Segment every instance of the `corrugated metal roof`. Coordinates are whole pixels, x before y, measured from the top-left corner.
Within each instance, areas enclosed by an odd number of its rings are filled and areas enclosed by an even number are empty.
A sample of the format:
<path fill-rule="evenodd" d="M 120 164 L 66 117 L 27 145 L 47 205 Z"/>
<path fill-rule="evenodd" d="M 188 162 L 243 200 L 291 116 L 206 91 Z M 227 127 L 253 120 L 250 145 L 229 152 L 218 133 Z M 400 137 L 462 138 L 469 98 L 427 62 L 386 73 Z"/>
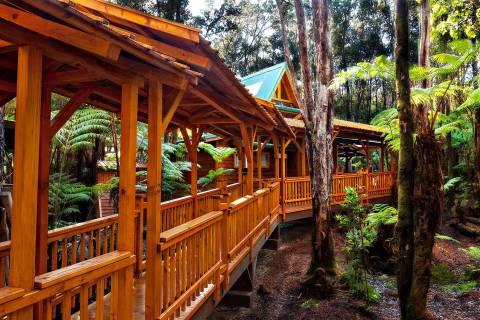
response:
<path fill-rule="evenodd" d="M 252 95 L 265 100 L 270 101 L 273 94 L 287 67 L 286 61 L 278 64 L 251 74 L 241 78 L 241 81 L 249 91 Z"/>

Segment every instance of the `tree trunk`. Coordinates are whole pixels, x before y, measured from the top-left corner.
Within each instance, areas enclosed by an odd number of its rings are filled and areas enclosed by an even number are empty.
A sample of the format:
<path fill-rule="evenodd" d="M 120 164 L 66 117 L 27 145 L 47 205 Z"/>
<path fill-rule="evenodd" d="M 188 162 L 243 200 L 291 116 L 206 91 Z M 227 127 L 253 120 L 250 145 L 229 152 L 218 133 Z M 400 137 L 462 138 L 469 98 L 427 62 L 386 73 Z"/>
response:
<path fill-rule="evenodd" d="M 305 96 L 304 109 L 304 117 L 309 165 L 312 184 L 312 204 L 314 227 L 312 238 L 312 257 L 307 284 L 314 288 L 317 295 L 324 296 L 332 292 L 332 279 L 335 275 L 335 263 L 334 242 L 330 224 L 331 220 L 331 212 L 329 198 L 331 187 L 331 178 L 333 166 L 332 157 L 333 105 L 333 96 L 328 86 L 332 78 L 332 66 L 331 23 L 330 4 L 329 0 L 312 0 L 312 8 L 315 49 L 315 56 L 317 87 L 315 100 L 313 96 L 311 70 L 309 61 L 304 8 L 302 0 L 295 0 L 295 9 L 297 17 L 299 48 L 302 74 Z"/>
<path fill-rule="evenodd" d="M 296 77 L 296 72 L 293 64 L 292 57 L 289 46 L 288 33 L 285 22 L 285 8 L 283 4 L 283 0 L 276 0 L 276 2 L 279 14 L 279 18 L 282 36 L 282 41 L 284 52 L 284 56 L 288 66 L 289 72 L 290 72 L 294 82 L 294 91 L 295 89 L 297 94 L 298 92 Z"/>
<path fill-rule="evenodd" d="M 397 285 L 399 296 L 402 319 L 407 319 L 407 311 L 408 299 L 411 287 L 414 237 L 413 228 L 413 200 L 414 178 L 413 174 L 414 170 L 414 144 L 413 135 L 414 131 L 413 114 L 411 102 L 409 71 L 409 13 L 407 0 L 396 0 L 395 4 L 396 8 L 396 23 L 395 27 L 396 39 L 396 52 L 395 56 L 396 68 L 397 106 L 399 114 L 400 128 L 400 146 L 398 164 L 398 222 L 396 228 L 396 238 L 399 248 L 397 279 Z"/>
<path fill-rule="evenodd" d="M 434 127 L 428 118 L 429 104 L 420 104 L 417 113 L 417 137 L 415 145 L 414 204 L 414 253 L 412 281 L 408 304 L 407 319 L 433 319 L 432 315 L 427 311 L 427 296 L 430 283 L 432 252 L 435 240 L 435 234 L 438 226 L 440 215 L 443 210 L 443 193 L 442 189 L 443 181 L 442 172 L 441 149 L 435 137 Z M 425 68 L 430 68 L 430 0 L 421 0 L 421 19 L 420 23 L 421 35 L 419 50 L 419 65 Z M 429 88 L 429 80 L 424 80 L 421 84 L 423 88 Z M 437 109 L 442 107 L 438 104 Z"/>

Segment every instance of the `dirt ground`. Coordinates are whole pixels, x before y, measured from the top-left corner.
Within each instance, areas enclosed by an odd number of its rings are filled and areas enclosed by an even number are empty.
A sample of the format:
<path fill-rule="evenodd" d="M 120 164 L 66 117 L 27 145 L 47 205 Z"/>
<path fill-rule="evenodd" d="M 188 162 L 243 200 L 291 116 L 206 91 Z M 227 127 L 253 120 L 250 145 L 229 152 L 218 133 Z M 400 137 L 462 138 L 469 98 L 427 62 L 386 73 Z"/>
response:
<path fill-rule="evenodd" d="M 230 319 L 235 320 L 247 320 L 260 319 L 264 320 L 285 319 L 300 319 L 304 320 L 315 319 L 399 319 L 398 304 L 398 298 L 396 294 L 394 276 L 377 274 L 371 284 L 380 292 L 381 302 L 365 308 L 363 303 L 351 297 L 348 292 L 340 289 L 330 298 L 317 301 L 301 295 L 301 282 L 310 260 L 310 220 L 284 225 L 281 230 L 282 246 L 278 252 L 262 250 L 258 258 L 255 285 L 252 302 L 252 308 L 227 308 L 220 305 L 211 317 L 212 320 Z M 444 291 L 439 285 L 433 284 L 429 296 L 429 308 L 440 319 L 464 320 L 475 319 L 480 319 L 480 292 L 478 288 L 466 294 L 458 294 Z M 476 244 L 474 240 L 460 236 L 448 228 L 440 232 L 461 240 L 461 244 L 448 241 L 438 241 L 434 251 L 434 263 L 447 262 L 454 274 L 459 274 L 469 266 L 469 258 L 458 248 Z M 340 270 L 343 264 L 341 250 L 342 244 L 339 244 L 337 258 Z M 336 235 L 337 244 L 343 240 L 340 235 Z"/>

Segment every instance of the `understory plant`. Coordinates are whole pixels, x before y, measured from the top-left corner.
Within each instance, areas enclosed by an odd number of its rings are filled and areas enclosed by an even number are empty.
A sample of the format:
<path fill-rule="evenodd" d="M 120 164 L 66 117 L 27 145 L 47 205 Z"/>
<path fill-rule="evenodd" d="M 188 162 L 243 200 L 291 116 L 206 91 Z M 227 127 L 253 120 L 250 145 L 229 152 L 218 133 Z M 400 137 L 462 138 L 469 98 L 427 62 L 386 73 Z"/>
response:
<path fill-rule="evenodd" d="M 341 213 L 336 216 L 339 225 L 345 232 L 346 243 L 345 249 L 347 260 L 347 265 L 341 278 L 345 281 L 349 289 L 352 294 L 365 300 L 367 303 L 378 302 L 380 298 L 379 293 L 368 283 L 371 276 L 368 263 L 370 250 L 377 236 L 378 229 L 381 224 L 393 224 L 397 222 L 397 214 L 396 209 L 384 204 L 369 206 L 362 205 L 361 198 L 354 188 L 348 187 L 346 191 L 345 203 L 343 204 Z"/>

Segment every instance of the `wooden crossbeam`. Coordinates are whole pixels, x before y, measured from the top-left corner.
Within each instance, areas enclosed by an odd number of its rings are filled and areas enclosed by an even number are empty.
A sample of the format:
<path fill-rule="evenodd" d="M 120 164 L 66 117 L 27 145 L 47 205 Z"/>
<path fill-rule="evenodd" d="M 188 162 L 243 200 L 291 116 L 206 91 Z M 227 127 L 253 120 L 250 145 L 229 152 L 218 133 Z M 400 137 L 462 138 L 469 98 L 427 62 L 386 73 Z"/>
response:
<path fill-rule="evenodd" d="M 70 45 L 111 60 L 117 61 L 121 50 L 120 47 L 94 35 L 85 33 L 81 31 L 44 19 L 36 15 L 10 7 L 6 5 L 0 4 L 0 17 L 5 20 L 16 24 L 22 27 L 46 36 L 60 41 Z"/>
<path fill-rule="evenodd" d="M 89 73 L 83 70 L 75 70 L 71 71 L 53 72 L 44 75 L 44 84 L 49 85 L 58 85 L 74 83 L 78 83 L 90 81 L 98 80 L 98 77 L 93 76 Z"/>
<path fill-rule="evenodd" d="M 212 92 L 205 93 L 203 90 L 195 89 L 191 89 L 190 91 L 195 95 L 211 105 L 211 106 L 232 119 L 239 123 L 241 123 L 243 119 L 240 119 L 240 116 L 234 112 L 219 104 L 222 99 L 216 94 Z"/>
<path fill-rule="evenodd" d="M 70 4 L 77 4 L 86 8 L 91 9 L 106 15 L 107 17 L 112 16 L 118 18 L 146 27 L 166 33 L 170 35 L 189 40 L 199 44 L 200 39 L 198 30 L 187 27 L 187 26 L 149 15 L 105 1 L 95 0 L 59 0 L 62 2 Z"/>
<path fill-rule="evenodd" d="M 161 41 L 156 40 L 148 36 L 140 34 L 139 32 L 133 32 L 109 23 L 105 18 L 86 12 L 81 12 L 84 14 L 94 20 L 98 21 L 114 31 L 122 35 L 140 43 L 141 45 L 150 47 L 153 50 L 179 60 L 199 67 L 208 70 L 210 69 L 211 63 L 209 59 L 201 55 L 173 46 Z"/>
<path fill-rule="evenodd" d="M 16 93 L 16 84 L 12 82 L 9 82 L 4 80 L 0 80 L 0 91 L 2 91 L 8 93 Z"/>
<path fill-rule="evenodd" d="M 138 86 L 143 87 L 143 79 L 136 74 L 124 71 L 113 65 L 107 64 L 94 56 L 71 50 L 67 47 L 53 40 L 38 34 L 33 33 L 8 22 L 0 18 L 0 37 L 18 45 L 27 44 L 31 44 L 36 46 L 41 49 L 45 55 L 54 59 L 60 62 L 72 65 L 81 65 L 89 72 L 96 75 L 101 78 L 108 79 L 120 85 L 126 82 L 135 82 Z"/>
<path fill-rule="evenodd" d="M 90 86 L 85 86 L 80 89 L 69 101 L 57 114 L 53 120 L 52 118 L 48 137 L 51 139 L 58 131 L 80 106 L 90 95 L 94 90 L 94 86 L 88 85 Z"/>
<path fill-rule="evenodd" d="M 166 113 L 163 117 L 163 124 L 162 126 L 164 131 L 165 131 L 173 117 L 180 103 L 183 98 L 186 91 L 187 90 L 177 90 L 177 91 L 173 98 L 165 104 L 169 107 Z"/>

